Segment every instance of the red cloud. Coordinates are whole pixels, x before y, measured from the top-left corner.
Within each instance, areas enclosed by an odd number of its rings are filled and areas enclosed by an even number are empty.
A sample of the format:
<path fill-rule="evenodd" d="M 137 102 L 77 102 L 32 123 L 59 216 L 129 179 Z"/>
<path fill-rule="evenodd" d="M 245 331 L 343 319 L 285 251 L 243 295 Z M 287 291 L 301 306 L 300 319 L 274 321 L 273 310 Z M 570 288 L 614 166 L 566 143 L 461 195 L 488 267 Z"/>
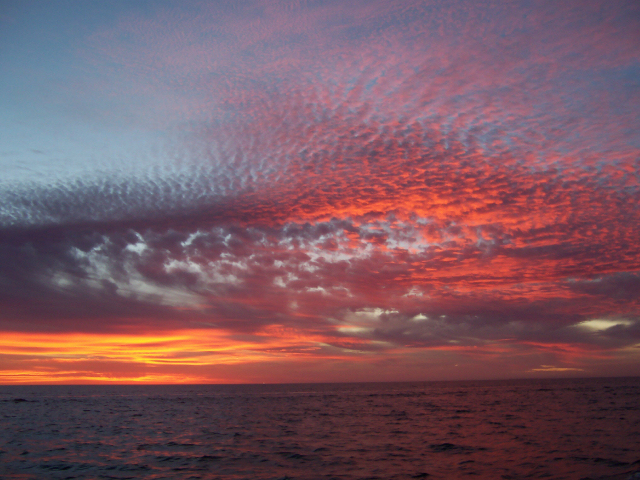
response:
<path fill-rule="evenodd" d="M 96 32 L 83 50 L 105 74 L 105 90 L 124 88 L 121 98 L 156 96 L 174 107 L 160 123 L 182 132 L 162 154 L 181 157 L 179 166 L 135 178 L 71 182 L 55 188 L 26 186 L 7 189 L 0 219 L 0 328 L 26 344 L 21 351 L 7 342 L 0 353 L 8 358 L 11 382 L 44 358 L 36 347 L 53 348 L 42 332 L 88 335 L 89 340 L 133 338 L 136 345 L 152 331 L 162 342 L 144 347 L 138 367 L 153 356 L 161 376 L 122 371 L 118 355 L 106 348 L 115 379 L 155 379 L 192 371 L 188 379 L 226 379 L 237 367 L 249 381 L 252 361 L 281 365 L 296 359 L 315 372 L 326 364 L 375 366 L 380 358 L 390 358 L 411 373 L 443 356 L 484 358 L 488 370 L 494 358 L 517 362 L 521 372 L 540 370 L 536 358 L 559 368 L 579 369 L 595 360 L 620 356 L 629 372 L 637 356 L 639 304 L 635 289 L 640 263 L 640 155 L 633 74 L 637 69 L 637 7 L 616 2 L 570 3 L 552 7 L 451 5 L 430 11 L 424 2 L 398 5 L 385 2 L 311 7 L 294 12 L 270 3 L 260 17 L 240 7 L 207 6 L 199 17 L 161 10 L 153 18 L 123 18 L 112 29 Z M 65 347 L 79 355 L 76 369 L 57 369 L 61 378 L 97 379 L 90 357 L 105 348 L 83 351 L 80 340 Z M 208 377 L 200 367 L 215 363 L 214 351 L 225 350 L 225 367 Z M 606 319 L 608 328 L 583 329 L 593 319 Z M 119 66 L 117 82 L 111 79 L 105 59 Z"/>

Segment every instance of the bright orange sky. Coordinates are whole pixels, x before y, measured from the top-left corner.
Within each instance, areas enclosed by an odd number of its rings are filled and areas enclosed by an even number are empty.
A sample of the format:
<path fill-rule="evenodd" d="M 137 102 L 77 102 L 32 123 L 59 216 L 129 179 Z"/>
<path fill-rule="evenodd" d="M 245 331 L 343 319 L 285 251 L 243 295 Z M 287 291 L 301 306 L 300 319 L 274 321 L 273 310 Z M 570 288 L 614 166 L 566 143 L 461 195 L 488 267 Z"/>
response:
<path fill-rule="evenodd" d="M 15 4 L 0 12 L 4 70 L 0 90 L 10 93 L 0 100 L 0 169 L 0 383 L 234 383 L 429 380 L 570 376 L 640 375 L 640 76 L 638 3 L 617 1 L 487 4 L 463 2 L 347 2 L 295 6 L 289 2 L 251 2 L 237 6 L 158 3 L 87 4 L 66 12 L 46 4 L 28 8 Z"/>

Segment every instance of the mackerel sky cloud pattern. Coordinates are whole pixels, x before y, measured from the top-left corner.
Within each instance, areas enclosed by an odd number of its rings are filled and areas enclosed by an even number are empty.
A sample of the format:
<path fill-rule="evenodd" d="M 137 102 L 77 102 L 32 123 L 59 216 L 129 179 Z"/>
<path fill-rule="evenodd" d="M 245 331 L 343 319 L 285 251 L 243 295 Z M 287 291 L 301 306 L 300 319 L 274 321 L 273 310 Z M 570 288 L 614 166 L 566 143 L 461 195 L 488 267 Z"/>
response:
<path fill-rule="evenodd" d="M 8 137 L 0 145 L 0 330 L 0 382 L 218 382 L 400 380 L 516 377 L 548 375 L 639 375 L 640 366 L 640 6 L 633 1 L 581 2 L 319 2 L 259 2 L 115 3 L 113 8 L 70 1 L 67 9 L 15 2 L 0 9 L 0 53 L 9 73 L 0 82 L 4 92 L 0 125 Z"/>

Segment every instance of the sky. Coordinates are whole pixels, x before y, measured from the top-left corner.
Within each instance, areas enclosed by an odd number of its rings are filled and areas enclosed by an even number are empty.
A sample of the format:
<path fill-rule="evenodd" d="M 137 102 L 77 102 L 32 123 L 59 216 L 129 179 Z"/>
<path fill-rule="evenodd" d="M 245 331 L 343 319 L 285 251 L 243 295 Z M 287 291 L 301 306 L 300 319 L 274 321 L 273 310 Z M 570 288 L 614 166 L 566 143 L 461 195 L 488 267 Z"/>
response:
<path fill-rule="evenodd" d="M 375 0 L 323 1 L 8 1 L 0 7 L 0 383 L 263 383 L 452 380 L 640 375 L 640 4 L 636 0 L 496 1 Z"/>

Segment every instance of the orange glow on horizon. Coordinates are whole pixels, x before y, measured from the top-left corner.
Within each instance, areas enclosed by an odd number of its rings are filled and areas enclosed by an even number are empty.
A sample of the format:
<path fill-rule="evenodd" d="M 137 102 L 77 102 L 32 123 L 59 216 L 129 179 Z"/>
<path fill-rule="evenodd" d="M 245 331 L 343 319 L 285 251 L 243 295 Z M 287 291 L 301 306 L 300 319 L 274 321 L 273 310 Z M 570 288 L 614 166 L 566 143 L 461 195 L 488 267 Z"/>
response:
<path fill-rule="evenodd" d="M 263 362 L 305 362 L 307 357 L 326 360 L 347 358 L 323 342 L 324 338 L 288 328 L 273 325 L 260 332 L 246 337 L 250 340 L 238 340 L 237 336 L 224 331 L 208 329 L 179 330 L 153 334 L 45 333 L 4 332 L 0 338 L 0 356 L 17 360 L 23 368 L 6 367 L 0 371 L 0 384 L 79 383 L 239 383 L 237 379 L 193 373 L 205 367 L 256 364 Z M 73 367 L 93 363 L 125 365 L 115 374 L 101 373 L 109 368 L 102 368 L 96 372 Z M 163 371 L 150 373 L 148 369 Z"/>
<path fill-rule="evenodd" d="M 250 371 L 259 371 L 265 365 L 280 365 L 283 370 L 308 368 L 313 371 L 330 372 L 332 366 L 347 362 L 351 367 L 358 365 L 375 373 L 377 362 L 383 358 L 422 358 L 441 365 L 444 358 L 466 358 L 471 361 L 500 361 L 505 358 L 524 357 L 552 351 L 561 355 L 571 371 L 579 371 L 579 362 L 592 358 L 605 359 L 610 352 L 567 344 L 550 344 L 506 340 L 482 345 L 435 345 L 430 347 L 387 345 L 382 346 L 383 356 L 374 348 L 382 343 L 363 337 L 326 338 L 319 334 L 314 335 L 279 325 L 272 325 L 243 339 L 226 331 L 208 329 L 180 330 L 149 334 L 49 333 L 4 332 L 0 338 L 0 354 L 5 360 L 4 368 L 0 372 L 0 384 L 139 384 L 256 383 L 256 379 L 262 379 Z M 535 366 L 522 371 L 529 372 L 563 371 L 561 367 L 550 370 Z M 270 383 L 282 381 L 279 376 L 268 376 L 263 378 Z M 241 375 L 230 374 L 231 371 L 242 371 Z M 521 347 L 526 347 L 531 351 L 524 353 Z"/>

